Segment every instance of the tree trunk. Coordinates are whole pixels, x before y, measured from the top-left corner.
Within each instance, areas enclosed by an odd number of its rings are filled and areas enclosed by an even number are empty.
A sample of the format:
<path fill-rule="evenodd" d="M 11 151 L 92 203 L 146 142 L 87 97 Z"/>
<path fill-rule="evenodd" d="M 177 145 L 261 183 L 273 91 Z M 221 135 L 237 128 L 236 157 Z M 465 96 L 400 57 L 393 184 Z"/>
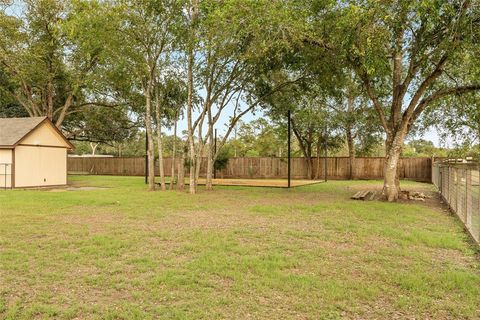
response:
<path fill-rule="evenodd" d="M 203 116 L 198 124 L 198 139 L 196 152 L 195 165 L 195 181 L 197 185 L 200 176 L 201 166 L 202 164 L 205 145 L 205 143 L 203 139 L 203 130 L 202 132 L 203 124 Z"/>
<path fill-rule="evenodd" d="M 387 137 L 386 142 L 386 153 L 384 167 L 384 194 L 389 202 L 392 202 L 398 200 L 400 192 L 400 184 L 398 174 L 398 166 L 405 136 L 405 132 L 400 132 L 393 138 Z"/>
<path fill-rule="evenodd" d="M 100 143 L 96 143 L 90 142 L 90 146 L 92 150 L 92 156 L 95 156 L 96 154 L 96 150 L 99 144 Z"/>
<path fill-rule="evenodd" d="M 349 180 L 353 180 L 355 175 L 354 174 L 355 154 L 355 147 L 353 137 L 352 130 L 350 125 L 347 125 L 347 133 L 346 131 L 348 149 L 349 157 Z"/>
<path fill-rule="evenodd" d="M 176 149 L 177 129 L 178 115 L 178 111 L 175 115 L 174 124 L 173 147 L 172 150 L 172 158 L 171 173 L 170 190 L 173 190 L 175 182 L 175 175 Z"/>
<path fill-rule="evenodd" d="M 200 146 L 199 144 L 199 150 L 197 150 L 197 153 L 195 163 L 195 172 L 194 170 L 195 183 L 197 184 L 200 176 L 200 172 L 202 163 L 203 146 Z M 198 143 L 201 144 L 201 142 Z"/>
<path fill-rule="evenodd" d="M 195 60 L 194 53 L 194 49 L 196 38 L 195 26 L 194 25 L 197 19 L 198 13 L 198 0 L 192 0 L 190 8 L 191 18 L 189 29 L 189 40 L 187 52 L 187 128 L 188 138 L 189 154 L 188 152 L 189 160 L 189 191 L 191 194 L 195 194 L 197 190 L 196 186 L 197 184 L 196 175 L 196 162 L 195 147 L 193 121 L 193 98 L 194 90 L 193 69 Z"/>
<path fill-rule="evenodd" d="M 208 123 L 209 127 L 207 135 L 208 136 L 207 155 L 207 161 L 206 184 L 206 190 L 213 190 L 213 178 L 214 162 L 216 157 L 215 150 L 213 150 L 214 144 L 214 125 L 211 113 L 211 105 L 209 105 L 208 114 Z"/>
<path fill-rule="evenodd" d="M 206 182 L 206 190 L 213 190 L 213 170 L 214 164 L 212 148 L 211 143 L 208 145 L 207 154 L 207 163 Z"/>
<path fill-rule="evenodd" d="M 193 126 L 192 122 L 193 122 L 192 116 L 193 110 L 193 73 L 194 53 L 191 47 L 188 54 L 188 69 L 187 73 L 188 85 L 188 98 L 187 113 L 188 133 L 189 155 L 189 191 L 192 195 L 196 193 L 196 186 L 195 171 L 196 165 L 195 148 Z"/>
<path fill-rule="evenodd" d="M 161 130 L 159 127 L 157 130 L 157 144 L 159 160 L 159 168 L 160 178 L 161 190 L 164 191 L 166 190 L 166 185 L 164 168 L 163 149 L 163 140 L 161 134 Z"/>
<path fill-rule="evenodd" d="M 73 102 L 74 93 L 72 91 L 68 96 L 65 102 L 55 123 L 56 127 L 60 129 L 65 118 L 67 114 L 68 109 L 72 106 Z"/>
<path fill-rule="evenodd" d="M 238 144 L 237 135 L 237 125 L 235 125 L 234 130 L 234 139 L 235 143 L 234 146 L 234 156 L 236 159 L 237 155 L 237 142 Z M 281 158 L 281 155 L 280 156 Z"/>
<path fill-rule="evenodd" d="M 313 130 L 311 127 L 309 130 L 308 137 L 306 145 L 307 157 L 307 176 L 309 180 L 313 180 L 314 179 L 313 172 Z"/>
<path fill-rule="evenodd" d="M 186 152 L 182 151 L 179 163 L 178 164 L 178 170 L 177 168 L 178 173 L 177 186 L 177 190 L 182 191 L 184 190 L 184 182 L 185 184 L 184 177 L 184 171 L 185 153 Z"/>
<path fill-rule="evenodd" d="M 53 121 L 53 113 L 54 105 L 53 107 L 54 101 L 54 88 L 53 83 L 51 78 L 49 78 L 47 86 L 47 116 L 49 119 L 49 120 Z"/>
<path fill-rule="evenodd" d="M 307 179 L 312 180 L 313 180 L 313 159 L 310 155 L 309 157 L 306 157 L 305 159 L 307 166 Z"/>
<path fill-rule="evenodd" d="M 145 125 L 148 138 L 147 139 L 147 151 L 148 173 L 148 191 L 155 191 L 155 179 L 154 156 L 154 151 L 153 134 L 151 114 L 151 92 L 152 86 L 150 81 L 148 85 L 144 87 L 144 91 L 146 102 L 145 121 Z"/>
<path fill-rule="evenodd" d="M 164 191 L 166 190 L 165 174 L 164 170 L 163 147 L 163 142 L 161 126 L 161 104 L 159 94 L 158 86 L 157 85 L 155 92 L 155 101 L 156 103 L 155 110 L 157 126 L 157 144 L 159 160 L 159 168 L 160 178 L 161 190 Z"/>
<path fill-rule="evenodd" d="M 305 163 L 307 167 L 307 179 L 313 180 L 313 170 L 312 147 L 312 135 L 311 131 L 308 135 L 309 139 L 302 139 L 301 135 L 296 128 L 294 119 L 292 117 L 291 122 L 292 126 L 292 130 L 294 133 L 295 137 L 296 137 L 303 155 L 304 155 Z"/>
<path fill-rule="evenodd" d="M 319 135 L 317 139 L 316 150 L 316 158 L 317 162 L 316 165 L 315 180 L 319 179 L 320 169 L 320 163 L 321 145 L 321 136 Z"/>
<path fill-rule="evenodd" d="M 355 153 L 354 136 L 352 127 L 352 123 L 354 114 L 354 98 L 350 88 L 348 96 L 347 107 L 347 117 L 346 130 L 347 142 L 349 157 L 349 179 L 352 180 L 354 179 L 354 173 Z"/>

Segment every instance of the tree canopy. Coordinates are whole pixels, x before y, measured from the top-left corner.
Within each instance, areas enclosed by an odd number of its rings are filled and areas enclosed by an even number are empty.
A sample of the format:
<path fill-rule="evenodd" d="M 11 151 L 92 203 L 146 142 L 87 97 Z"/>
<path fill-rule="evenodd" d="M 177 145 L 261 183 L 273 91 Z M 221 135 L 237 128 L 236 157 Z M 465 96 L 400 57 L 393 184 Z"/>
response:
<path fill-rule="evenodd" d="M 365 0 L 257 0 L 132 0 L 110 1 L 84 0 L 23 0 L 19 9 L 13 10 L 8 2 L 0 2 L 0 116 L 48 116 L 70 139 L 115 146 L 130 145 L 138 153 L 139 137 L 147 137 L 149 190 L 155 190 L 154 164 L 158 157 L 161 189 L 166 189 L 163 154 L 172 154 L 183 162 L 170 174 L 183 181 L 184 169 L 188 171 L 190 182 L 189 191 L 194 194 L 203 157 L 207 158 L 207 189 L 211 189 L 214 164 L 224 147 L 238 154 L 284 155 L 286 111 L 291 112 L 295 143 L 312 172 L 312 157 L 319 157 L 326 142 L 331 152 L 344 149 L 349 156 L 352 173 L 356 156 L 382 152 L 385 156 L 385 195 L 392 201 L 398 198 L 400 187 L 397 172 L 400 157 L 422 147 L 425 154 L 433 152 L 430 145 L 405 143 L 428 128 L 436 127 L 443 138 L 456 140 L 460 144 L 479 144 L 480 42 L 480 6 L 472 0 L 439 1 L 435 0 L 389 1 Z M 258 110 L 268 118 L 242 124 L 242 118 Z M 224 129 L 218 140 L 214 141 L 214 132 L 221 125 Z"/>

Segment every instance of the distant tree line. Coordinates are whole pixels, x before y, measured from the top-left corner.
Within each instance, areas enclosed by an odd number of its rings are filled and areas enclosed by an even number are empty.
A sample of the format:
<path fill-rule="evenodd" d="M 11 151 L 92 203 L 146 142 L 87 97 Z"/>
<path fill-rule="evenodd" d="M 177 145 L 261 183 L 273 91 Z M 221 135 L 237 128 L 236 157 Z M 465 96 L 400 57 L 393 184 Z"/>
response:
<path fill-rule="evenodd" d="M 313 158 L 321 156 L 326 145 L 332 154 L 343 149 L 353 167 L 355 156 L 370 154 L 381 148 L 385 157 L 384 193 L 389 202 L 397 199 L 401 188 L 396 168 L 402 155 L 431 153 L 427 143 L 409 142 L 428 128 L 436 127 L 445 139 L 453 141 L 467 153 L 475 152 L 480 138 L 479 105 L 480 79 L 480 6 L 472 0 L 435 1 L 317 0 L 131 0 L 109 1 L 81 0 L 24 0 L 0 2 L 0 117 L 46 116 L 83 150 L 137 154 L 141 152 L 142 139 L 147 138 L 149 190 L 155 190 L 154 159 L 159 158 L 160 189 L 167 190 L 163 161 L 165 155 L 182 158 L 181 165 L 169 174 L 176 177 L 168 187 L 183 189 L 184 176 L 188 176 L 190 193 L 196 193 L 201 160 L 206 156 L 207 174 L 207 190 L 211 190 L 215 163 L 227 153 L 235 155 L 264 154 L 280 156 L 285 154 L 286 113 L 291 112 L 296 154 L 304 156 L 311 177 Z M 241 123 L 245 116 L 261 110 L 266 118 L 252 123 Z M 221 123 L 225 126 L 215 142 L 215 130 Z"/>

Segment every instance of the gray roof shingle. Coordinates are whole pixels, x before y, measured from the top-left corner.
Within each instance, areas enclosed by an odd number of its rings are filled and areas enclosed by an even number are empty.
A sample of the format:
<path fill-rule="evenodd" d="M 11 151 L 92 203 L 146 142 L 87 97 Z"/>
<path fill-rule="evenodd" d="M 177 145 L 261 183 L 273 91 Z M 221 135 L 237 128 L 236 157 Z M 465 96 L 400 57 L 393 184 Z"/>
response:
<path fill-rule="evenodd" d="M 6 147 L 13 146 L 46 119 L 46 117 L 30 117 L 28 118 L 0 118 L 0 147 Z"/>

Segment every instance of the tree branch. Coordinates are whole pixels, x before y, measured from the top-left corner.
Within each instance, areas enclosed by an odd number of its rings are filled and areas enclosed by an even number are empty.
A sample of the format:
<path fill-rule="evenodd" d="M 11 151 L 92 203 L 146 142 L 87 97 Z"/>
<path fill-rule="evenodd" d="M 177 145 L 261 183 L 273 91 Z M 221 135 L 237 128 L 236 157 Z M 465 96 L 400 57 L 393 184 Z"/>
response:
<path fill-rule="evenodd" d="M 404 123 L 408 123 L 420 99 L 424 94 L 429 87 L 443 72 L 443 67 L 447 61 L 448 57 L 448 53 L 444 53 L 444 54 L 440 59 L 435 68 L 428 77 L 424 79 L 424 80 L 419 87 L 410 102 L 409 105 L 405 111 L 402 118 L 403 118 Z"/>
<path fill-rule="evenodd" d="M 476 91 L 480 91 L 480 84 L 474 84 L 476 85 L 462 86 L 445 89 L 441 89 L 437 91 L 429 96 L 422 99 L 418 105 L 415 109 L 412 115 L 412 120 L 417 119 L 426 108 L 433 102 L 443 97 L 451 95 L 460 95 Z"/>
<path fill-rule="evenodd" d="M 374 91 L 373 87 L 367 74 L 365 71 L 356 72 L 359 76 L 363 83 L 367 93 L 372 102 L 377 113 L 379 115 L 380 121 L 383 127 L 387 134 L 391 134 L 391 131 L 388 125 L 385 114 L 383 108 Z"/>

